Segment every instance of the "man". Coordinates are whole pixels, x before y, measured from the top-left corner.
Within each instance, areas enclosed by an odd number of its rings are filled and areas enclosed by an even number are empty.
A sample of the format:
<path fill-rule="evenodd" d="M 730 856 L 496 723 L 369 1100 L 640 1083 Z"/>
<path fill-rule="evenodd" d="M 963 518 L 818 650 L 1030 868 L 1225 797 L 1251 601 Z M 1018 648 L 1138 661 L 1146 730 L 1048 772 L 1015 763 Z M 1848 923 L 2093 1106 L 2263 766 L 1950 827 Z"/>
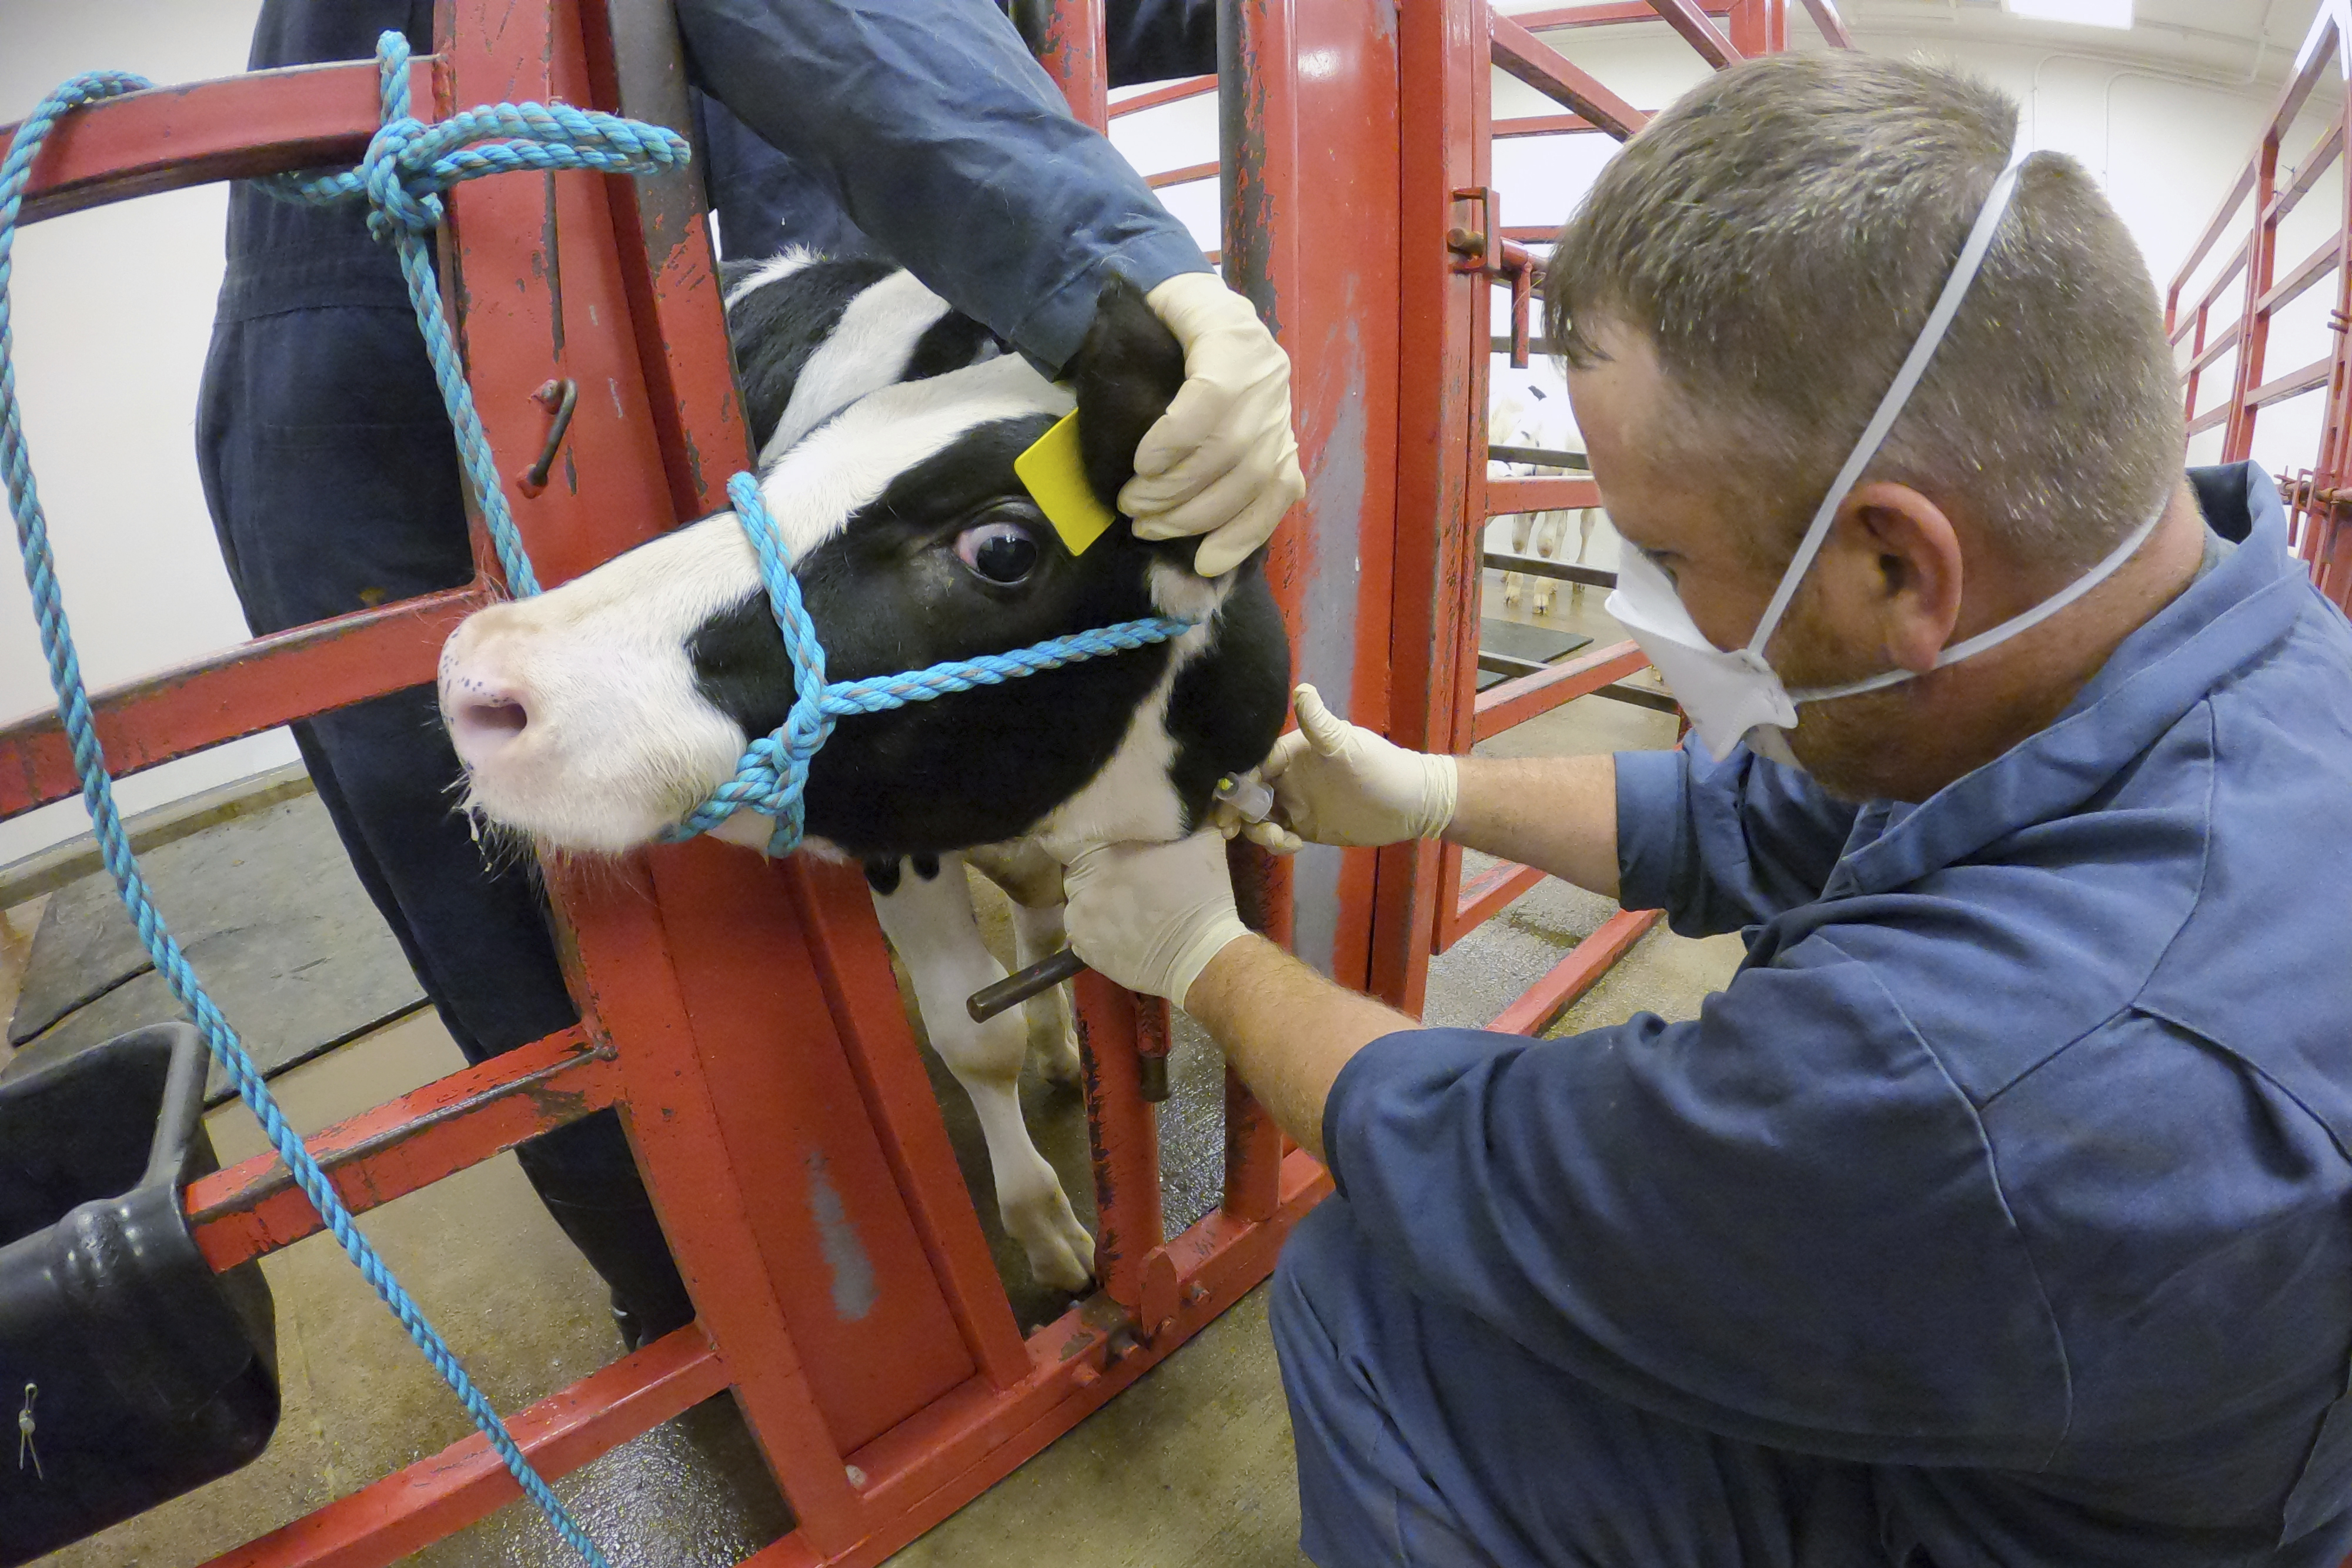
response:
<path fill-rule="evenodd" d="M 1189 236 L 1102 136 L 1076 122 L 1003 15 L 982 0 L 682 0 L 677 11 L 695 84 L 709 192 L 735 252 L 761 257 L 793 241 L 864 248 L 869 237 L 943 296 L 1049 369 L 1074 354 L 1110 275 L 1135 282 L 1186 346 L 1188 380 L 1168 416 L 1148 434 L 1123 507 L 1157 537 L 1203 536 L 1197 564 L 1213 575 L 1249 555 L 1303 490 L 1288 421 L 1287 361 L 1245 302 L 1221 285 Z M 226 564 L 257 634 L 462 584 L 473 575 L 453 440 L 392 251 L 370 239 L 362 211 L 288 205 L 243 185 L 231 197 L 227 268 L 199 404 L 198 461 Z M 463 1053 L 475 1061 L 539 1039 L 575 1020 L 531 865 L 487 867 L 449 794 L 459 773 L 426 685 L 293 726 L 304 760 L 357 872 Z M 616 1322 L 632 1346 L 693 1317 L 616 1119 L 607 1112 L 523 1145 L 517 1155 L 553 1216 L 612 1288 Z M 431 49 L 430 0 L 268 0 L 255 32 L 252 68 L 368 57 L 387 26 Z M 1200 0 L 1140 0 L 1116 7 L 1113 74 L 1165 68 L 1181 55 L 1206 69 L 1214 37 Z"/>
<path fill-rule="evenodd" d="M 1558 1041 L 1429 1030 L 1323 980 L 1236 924 L 1217 838 L 1094 851 L 1071 868 L 1070 938 L 1097 968 L 1182 1002 L 1294 1138 L 1330 1166 L 1340 1195 L 1307 1218 L 1283 1256 L 1272 1312 L 1297 1440 L 1306 1551 L 1322 1564 L 2336 1564 L 2352 1543 L 2352 1228 L 2351 631 L 2286 553 L 2276 493 L 2248 466 L 2181 476 L 2182 425 L 2152 286 L 2125 231 L 2080 166 L 2044 153 L 2015 168 L 2016 107 L 1993 90 L 1924 67 L 1838 54 L 1753 61 L 1699 86 L 1627 144 L 1560 236 L 1546 302 L 1597 480 L 1627 547 L 1615 608 L 1676 684 L 1699 742 L 1679 751 L 1546 761 L 1419 757 L 1330 716 L 1308 689 L 1275 762 L 1280 813 L 1298 836 L 1359 845 L 1433 835 L 1544 867 L 1696 934 L 1743 929 L 1747 961 L 1694 1023 L 1646 1017 Z"/>

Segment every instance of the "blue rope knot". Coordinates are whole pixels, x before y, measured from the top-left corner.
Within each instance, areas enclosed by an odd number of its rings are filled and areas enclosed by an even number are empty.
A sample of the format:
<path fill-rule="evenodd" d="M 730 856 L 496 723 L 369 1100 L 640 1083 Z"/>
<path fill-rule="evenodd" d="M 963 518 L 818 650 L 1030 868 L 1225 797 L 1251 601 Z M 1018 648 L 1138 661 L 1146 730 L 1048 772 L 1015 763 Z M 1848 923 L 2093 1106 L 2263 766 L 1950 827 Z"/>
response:
<path fill-rule="evenodd" d="M 369 203 L 368 226 L 378 240 L 432 232 L 444 218 L 441 193 L 469 178 L 523 170 L 584 169 L 644 176 L 681 167 L 691 159 L 687 140 L 666 129 L 563 104 L 501 103 L 463 110 L 429 126 L 415 118 L 410 109 L 410 47 L 401 32 L 386 30 L 377 42 L 382 120 L 358 167 L 338 172 L 284 175 L 259 183 L 272 194 L 289 201 L 323 205 L 363 198 Z"/>
<path fill-rule="evenodd" d="M 937 664 L 919 670 L 828 683 L 824 650 L 758 482 L 740 472 L 729 480 L 729 497 L 759 559 L 762 580 L 794 672 L 794 697 L 784 722 L 775 732 L 750 742 L 732 779 L 719 786 L 686 820 L 656 835 L 664 841 L 679 841 L 708 831 L 742 809 L 775 819 L 766 852 L 779 857 L 797 848 L 804 834 L 804 793 L 810 765 L 841 717 L 877 713 L 1097 657 L 1140 648 L 1179 636 L 1197 623 L 1167 617 L 1143 618 L 1059 637 L 1022 649 Z"/>

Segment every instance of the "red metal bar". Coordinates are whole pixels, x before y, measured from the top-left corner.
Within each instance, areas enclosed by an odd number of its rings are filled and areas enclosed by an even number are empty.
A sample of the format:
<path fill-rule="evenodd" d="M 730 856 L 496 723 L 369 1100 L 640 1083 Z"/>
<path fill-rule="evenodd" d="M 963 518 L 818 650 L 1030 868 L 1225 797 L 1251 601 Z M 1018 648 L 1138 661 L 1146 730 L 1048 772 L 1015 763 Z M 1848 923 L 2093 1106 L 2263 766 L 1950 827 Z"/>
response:
<path fill-rule="evenodd" d="M 1495 141 L 1557 134 L 1588 132 L 1601 129 L 1580 115 L 1559 114 L 1521 117 L 1494 121 L 1491 134 Z M 1505 230 L 1507 237 L 1521 237 L 1519 230 Z"/>
<path fill-rule="evenodd" d="M 1075 118 L 1100 131 L 1108 126 L 1108 66 L 1105 55 L 1105 26 L 1103 0 L 1052 0 L 1039 60 L 1062 90 Z"/>
<path fill-rule="evenodd" d="M 1510 17 L 1496 13 L 1489 17 L 1493 65 L 1581 116 L 1621 141 L 1632 136 L 1648 119 Z"/>
<path fill-rule="evenodd" d="M 700 166 L 693 164 L 656 177 L 605 180 L 630 331 L 677 521 L 726 509 L 726 479 L 744 463 L 750 442 L 733 385 L 716 258 L 704 216 L 708 204 Z M 693 135 L 694 126 L 674 8 L 630 0 L 589 0 L 582 17 L 594 102 L 619 113 Z M 577 468 L 566 466 L 562 480 L 573 482 Z"/>
<path fill-rule="evenodd" d="M 1294 409 L 1307 496 L 1273 538 L 1265 570 L 1292 638 L 1296 671 L 1361 723 L 1384 728 L 1392 702 L 1388 631 L 1397 552 L 1399 384 L 1402 149 L 1413 133 L 1402 119 L 1400 52 L 1392 17 L 1380 5 L 1227 0 L 1219 14 L 1221 151 L 1229 170 L 1223 193 L 1224 274 L 1263 313 L 1292 361 Z M 1264 863 L 1258 914 L 1269 932 L 1294 932 L 1298 955 L 1345 984 L 1367 982 L 1375 869 L 1372 854 L 1317 852 Z M 1361 243 L 1335 247 L 1317 244 L 1317 235 L 1354 233 Z"/>
<path fill-rule="evenodd" d="M 1532 31 L 1656 21 L 1659 14 L 1644 0 L 1602 0 L 1597 2 L 1516 14 L 1514 21 Z M 1736 9 L 1736 0 L 1699 0 L 1696 8 L 1710 16 L 1727 16 Z"/>
<path fill-rule="evenodd" d="M 103 101 L 77 110 L 54 128 L 32 170 L 19 221 L 28 224 L 120 200 L 218 181 L 356 162 L 381 120 L 377 67 L 363 62 L 303 67 L 156 89 Z M 411 60 L 412 96 L 418 104 L 431 104 L 436 60 L 430 56 Z M 0 127 L 0 146 L 13 141 L 16 126 Z"/>
<path fill-rule="evenodd" d="M 1140 1324 L 1154 1321 L 1144 1315 L 1143 1281 L 1146 1259 L 1164 1241 L 1158 1174 L 1157 1123 L 1152 1108 L 1141 1099 L 1137 1050 L 1139 998 L 1089 969 L 1075 980 L 1097 1209 L 1097 1274 L 1104 1291 Z"/>
<path fill-rule="evenodd" d="M 1527 477 L 1490 478 L 1486 485 L 1486 515 L 1491 517 L 1545 510 L 1592 507 L 1602 505 L 1597 483 L 1589 476 L 1542 476 Z"/>
<path fill-rule="evenodd" d="M 1788 47 L 1788 0 L 1737 0 L 1727 23 L 1732 45 L 1743 57 L 1785 51 Z"/>
<path fill-rule="evenodd" d="M 1628 640 L 1537 673 L 1504 682 L 1475 696 L 1472 740 L 1486 740 L 1569 701 L 1587 695 L 1648 666 L 1637 645 Z"/>
<path fill-rule="evenodd" d="M 1745 57 L 1691 0 L 1649 0 L 1654 10 L 1712 67 L 1721 69 Z"/>
<path fill-rule="evenodd" d="M 1834 47 L 1848 49 L 1855 47 L 1832 0 L 1802 0 L 1805 8 L 1824 38 Z"/>
<path fill-rule="evenodd" d="M 2346 236 L 2339 232 L 2326 241 L 2259 299 L 2258 309 L 2271 315 L 2330 273 L 2343 258 Z"/>
<path fill-rule="evenodd" d="M 1437 940 L 1437 951 L 1445 951 L 1471 931 L 1543 881 L 1548 873 L 1542 870 L 1505 862 L 1488 869 L 1461 889 L 1455 911 L 1441 925 Z"/>
<path fill-rule="evenodd" d="M 1150 189 L 1162 189 L 1175 185 L 1218 178 L 1221 172 L 1221 164 L 1214 162 L 1180 167 L 1147 176 L 1146 183 Z"/>
<path fill-rule="evenodd" d="M 621 1082 L 611 1046 L 594 1044 L 575 1026 L 462 1071 L 328 1128 L 304 1141 L 353 1214 L 369 1210 L 616 1102 Z M 198 1248 L 217 1272 L 315 1235 L 323 1223 L 284 1165 L 272 1154 L 256 1156 L 189 1184 L 183 1203 Z"/>
<path fill-rule="evenodd" d="M 474 1523 L 522 1494 L 500 1460 L 478 1433 L 264 1536 L 210 1560 L 204 1568 L 383 1568 Z M 688 1325 L 506 1419 L 510 1433 L 541 1474 L 560 1478 L 728 1387 L 730 1372 L 698 1328 Z"/>
<path fill-rule="evenodd" d="M 1107 118 L 1114 119 L 1196 97 L 1214 93 L 1218 86 L 1218 78 L 1213 74 L 1186 78 L 1162 85 L 1108 104 Z"/>
<path fill-rule="evenodd" d="M 2242 321 L 2232 321 L 2223 331 L 2192 357 L 2183 377 L 2192 377 L 2206 369 L 2229 351 L 2238 341 L 2243 327 Z"/>
<path fill-rule="evenodd" d="M 2343 151 L 2345 128 L 2338 122 L 2331 128 L 2303 162 L 2294 168 L 2286 185 L 2273 199 L 2265 214 L 2274 220 L 2282 220 L 2294 210 L 2326 173 Z"/>
<path fill-rule="evenodd" d="M 310 624 L 245 643 L 168 673 L 100 693 L 91 700 L 109 770 L 118 779 L 211 746 L 434 678 L 440 646 L 462 618 L 488 601 L 486 590 L 475 585 Z M 54 712 L 25 717 L 0 731 L 0 820 L 79 793 L 79 786 L 60 723 Z"/>
<path fill-rule="evenodd" d="M 2263 141 L 2257 161 L 2253 204 L 2256 219 L 2249 238 L 2241 330 L 2233 370 L 2230 415 L 2224 425 L 2222 461 L 2240 462 L 2249 457 L 2259 403 L 2255 401 L 2267 348 L 2269 317 L 2258 308 L 2260 299 L 2273 286 L 2275 257 L 2276 221 L 2268 215 L 2276 182 L 2280 131 L 2275 128 Z"/>
<path fill-rule="evenodd" d="M 1402 141 L 1400 275 L 1399 429 L 1411 436 L 1399 454 L 1393 589 L 1388 619 L 1389 736 L 1400 745 L 1438 753 L 1465 749 L 1459 697 L 1474 654 L 1476 620 L 1464 585 L 1477 579 L 1474 517 L 1483 519 L 1485 462 L 1470 462 L 1473 442 L 1483 443 L 1487 339 L 1484 275 L 1459 270 L 1445 246 L 1448 229 L 1486 220 L 1480 203 L 1467 195 L 1489 183 L 1488 89 L 1492 59 L 1487 5 L 1481 0 L 1428 0 L 1396 12 L 1402 118 L 1412 132 Z M 1369 989 L 1408 1013 L 1419 1012 L 1425 991 L 1428 956 L 1441 909 L 1442 862 L 1434 846 L 1418 842 L 1378 851 Z"/>
<path fill-rule="evenodd" d="M 1662 917 L 1659 910 L 1619 910 L 1487 1026 L 1492 1032 L 1534 1036 L 1550 1024 L 1560 1012 L 1584 994 Z"/>
<path fill-rule="evenodd" d="M 2259 409 L 2327 384 L 2336 362 L 2336 356 L 2331 354 L 2254 388 L 2246 397 L 2243 405 L 2251 409 Z"/>

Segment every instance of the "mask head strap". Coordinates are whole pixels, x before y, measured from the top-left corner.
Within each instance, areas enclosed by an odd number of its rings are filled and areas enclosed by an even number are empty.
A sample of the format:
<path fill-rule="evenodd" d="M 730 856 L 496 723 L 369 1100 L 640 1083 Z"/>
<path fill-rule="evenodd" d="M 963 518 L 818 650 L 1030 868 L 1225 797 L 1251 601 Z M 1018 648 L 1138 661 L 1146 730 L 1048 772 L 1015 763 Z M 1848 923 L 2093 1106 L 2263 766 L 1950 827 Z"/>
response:
<path fill-rule="evenodd" d="M 2032 154 L 2032 149 L 2018 145 L 1994 183 L 1921 332 L 1844 464 L 1824 497 L 1745 651 L 1759 664 L 1764 663 L 1764 650 L 1817 553 L 1838 510 L 1906 405 L 1972 283 L 2016 187 L 2022 165 Z"/>

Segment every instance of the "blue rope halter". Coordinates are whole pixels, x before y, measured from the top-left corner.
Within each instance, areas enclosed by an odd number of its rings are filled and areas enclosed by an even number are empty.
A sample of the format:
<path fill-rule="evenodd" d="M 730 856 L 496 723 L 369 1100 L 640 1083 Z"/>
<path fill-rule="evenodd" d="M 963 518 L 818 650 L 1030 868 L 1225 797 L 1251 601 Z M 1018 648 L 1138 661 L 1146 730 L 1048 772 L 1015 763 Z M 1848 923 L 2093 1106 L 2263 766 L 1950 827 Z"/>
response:
<path fill-rule="evenodd" d="M 748 809 L 776 819 L 766 852 L 782 856 L 798 846 L 804 830 L 804 792 L 810 763 L 841 717 L 875 713 L 1165 641 L 1190 630 L 1193 622 L 1165 617 L 1143 618 L 1051 639 L 1022 649 L 942 663 L 902 674 L 827 683 L 824 648 L 803 604 L 799 586 L 754 478 L 739 472 L 729 482 L 729 496 L 759 558 L 763 582 L 794 671 L 795 696 L 785 721 L 776 731 L 751 742 L 730 780 L 719 786 L 687 820 L 659 835 L 672 842 L 709 831 L 740 810 Z"/>

